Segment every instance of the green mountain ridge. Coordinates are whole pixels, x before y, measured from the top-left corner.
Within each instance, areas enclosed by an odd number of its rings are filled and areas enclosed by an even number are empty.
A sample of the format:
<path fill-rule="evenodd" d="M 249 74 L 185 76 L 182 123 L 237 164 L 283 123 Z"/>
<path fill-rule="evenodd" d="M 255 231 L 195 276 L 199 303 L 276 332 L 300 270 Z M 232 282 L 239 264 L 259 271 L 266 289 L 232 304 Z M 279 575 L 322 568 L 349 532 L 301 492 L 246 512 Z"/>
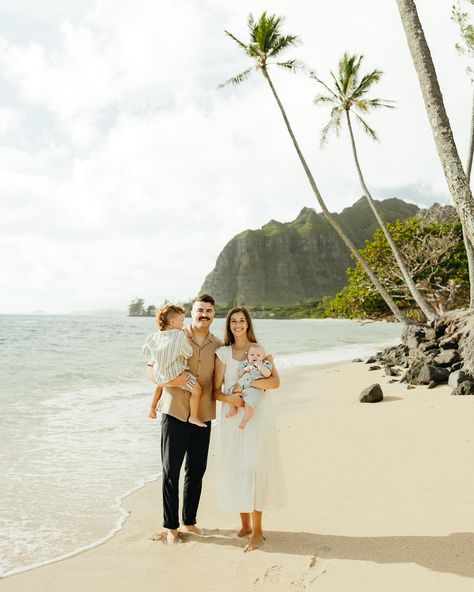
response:
<path fill-rule="evenodd" d="M 230 240 L 219 255 L 214 268 L 207 276 L 200 291 L 212 294 L 216 302 L 229 305 L 242 304 L 257 306 L 293 305 L 308 299 L 320 299 L 326 296 L 333 296 L 346 285 L 346 269 L 353 264 L 348 249 L 322 215 L 311 208 L 304 207 L 294 221 L 283 223 L 272 219 L 259 230 L 244 230 Z M 378 225 L 365 197 L 355 203 L 334 216 L 358 248 L 362 248 L 366 240 L 371 239 Z M 405 219 L 417 214 L 419 207 L 397 198 L 390 198 L 376 203 L 385 222 L 393 222 L 398 219 Z"/>

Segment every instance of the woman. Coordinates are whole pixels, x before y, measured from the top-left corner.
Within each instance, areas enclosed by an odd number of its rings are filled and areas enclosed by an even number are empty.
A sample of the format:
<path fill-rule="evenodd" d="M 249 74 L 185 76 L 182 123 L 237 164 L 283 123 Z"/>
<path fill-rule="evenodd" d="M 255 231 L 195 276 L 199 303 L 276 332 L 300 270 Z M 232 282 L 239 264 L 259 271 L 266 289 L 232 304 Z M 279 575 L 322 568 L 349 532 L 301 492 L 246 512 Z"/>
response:
<path fill-rule="evenodd" d="M 218 416 L 221 436 L 220 447 L 220 505 L 224 511 L 236 511 L 240 513 L 241 527 L 238 537 L 250 536 L 244 552 L 252 551 L 263 545 L 262 514 L 264 509 L 278 508 L 285 504 L 286 490 L 279 449 L 275 414 L 271 393 L 266 392 L 259 403 L 251 420 L 244 430 L 237 428 L 242 418 L 243 403 L 241 395 L 236 393 L 226 395 L 222 391 L 228 392 L 238 380 L 238 369 L 240 362 L 246 358 L 249 345 L 257 342 L 249 313 L 245 308 L 239 307 L 230 310 L 227 316 L 224 339 L 225 345 L 216 350 L 214 381 L 214 396 L 216 400 L 239 407 L 239 413 L 229 418 L 224 417 L 227 405 L 222 405 Z M 273 365 L 271 376 L 253 381 L 252 386 L 263 391 L 278 388 L 280 382 L 278 373 Z M 267 360 L 273 363 L 271 356 L 266 356 Z"/>

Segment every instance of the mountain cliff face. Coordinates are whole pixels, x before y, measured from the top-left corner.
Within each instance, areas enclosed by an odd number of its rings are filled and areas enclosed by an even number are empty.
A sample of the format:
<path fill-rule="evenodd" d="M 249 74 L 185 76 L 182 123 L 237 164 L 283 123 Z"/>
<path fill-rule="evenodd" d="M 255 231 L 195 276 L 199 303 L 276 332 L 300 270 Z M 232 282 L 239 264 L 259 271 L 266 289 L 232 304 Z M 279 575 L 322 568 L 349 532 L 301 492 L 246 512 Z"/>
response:
<path fill-rule="evenodd" d="M 204 281 L 201 291 L 211 293 L 217 302 L 229 305 L 239 304 L 256 305 L 292 305 L 306 299 L 318 299 L 336 294 L 346 283 L 346 270 L 352 263 L 348 249 L 322 215 L 309 208 L 303 208 L 295 221 L 283 223 L 272 220 L 258 230 L 247 230 L 235 236 L 224 248 L 217 260 L 215 267 Z M 358 248 L 364 247 L 364 240 L 371 239 L 377 227 L 376 221 L 364 197 L 351 206 L 334 215 Z M 393 198 L 376 203 L 384 221 L 389 222 L 414 216 L 418 211 L 417 206 Z"/>

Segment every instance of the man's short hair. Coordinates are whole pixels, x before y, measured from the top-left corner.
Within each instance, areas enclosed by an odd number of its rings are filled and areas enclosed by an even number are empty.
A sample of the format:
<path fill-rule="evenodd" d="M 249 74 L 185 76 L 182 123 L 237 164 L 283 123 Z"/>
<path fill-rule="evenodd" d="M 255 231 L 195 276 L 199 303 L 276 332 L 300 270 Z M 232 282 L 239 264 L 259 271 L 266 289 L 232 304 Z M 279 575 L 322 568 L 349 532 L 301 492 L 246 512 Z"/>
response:
<path fill-rule="evenodd" d="M 203 293 L 205 294 L 200 294 L 193 299 L 193 304 L 196 302 L 205 302 L 213 305 L 214 307 L 215 303 L 214 298 L 208 294 Z"/>

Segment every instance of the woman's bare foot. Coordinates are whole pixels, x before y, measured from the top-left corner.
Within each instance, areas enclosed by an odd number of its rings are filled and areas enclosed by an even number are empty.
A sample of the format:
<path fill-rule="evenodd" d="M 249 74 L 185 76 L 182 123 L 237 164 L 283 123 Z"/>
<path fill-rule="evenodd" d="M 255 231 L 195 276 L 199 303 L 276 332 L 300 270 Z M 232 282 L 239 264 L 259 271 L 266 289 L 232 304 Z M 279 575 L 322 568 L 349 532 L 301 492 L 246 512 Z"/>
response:
<path fill-rule="evenodd" d="M 188 418 L 188 422 L 199 427 L 203 427 L 206 428 L 207 426 L 206 424 L 201 421 L 198 417 L 191 416 Z"/>
<path fill-rule="evenodd" d="M 166 543 L 169 545 L 173 545 L 178 543 L 179 541 L 179 534 L 177 529 L 167 529 L 166 532 Z"/>
<path fill-rule="evenodd" d="M 256 533 L 251 536 L 251 537 L 248 542 L 243 551 L 245 552 L 249 552 L 255 550 L 259 548 L 264 544 L 265 538 L 262 533 Z"/>
<path fill-rule="evenodd" d="M 244 537 L 250 535 L 251 533 L 252 532 L 250 527 L 249 526 L 245 527 L 244 526 L 238 531 L 237 536 L 240 537 Z"/>

